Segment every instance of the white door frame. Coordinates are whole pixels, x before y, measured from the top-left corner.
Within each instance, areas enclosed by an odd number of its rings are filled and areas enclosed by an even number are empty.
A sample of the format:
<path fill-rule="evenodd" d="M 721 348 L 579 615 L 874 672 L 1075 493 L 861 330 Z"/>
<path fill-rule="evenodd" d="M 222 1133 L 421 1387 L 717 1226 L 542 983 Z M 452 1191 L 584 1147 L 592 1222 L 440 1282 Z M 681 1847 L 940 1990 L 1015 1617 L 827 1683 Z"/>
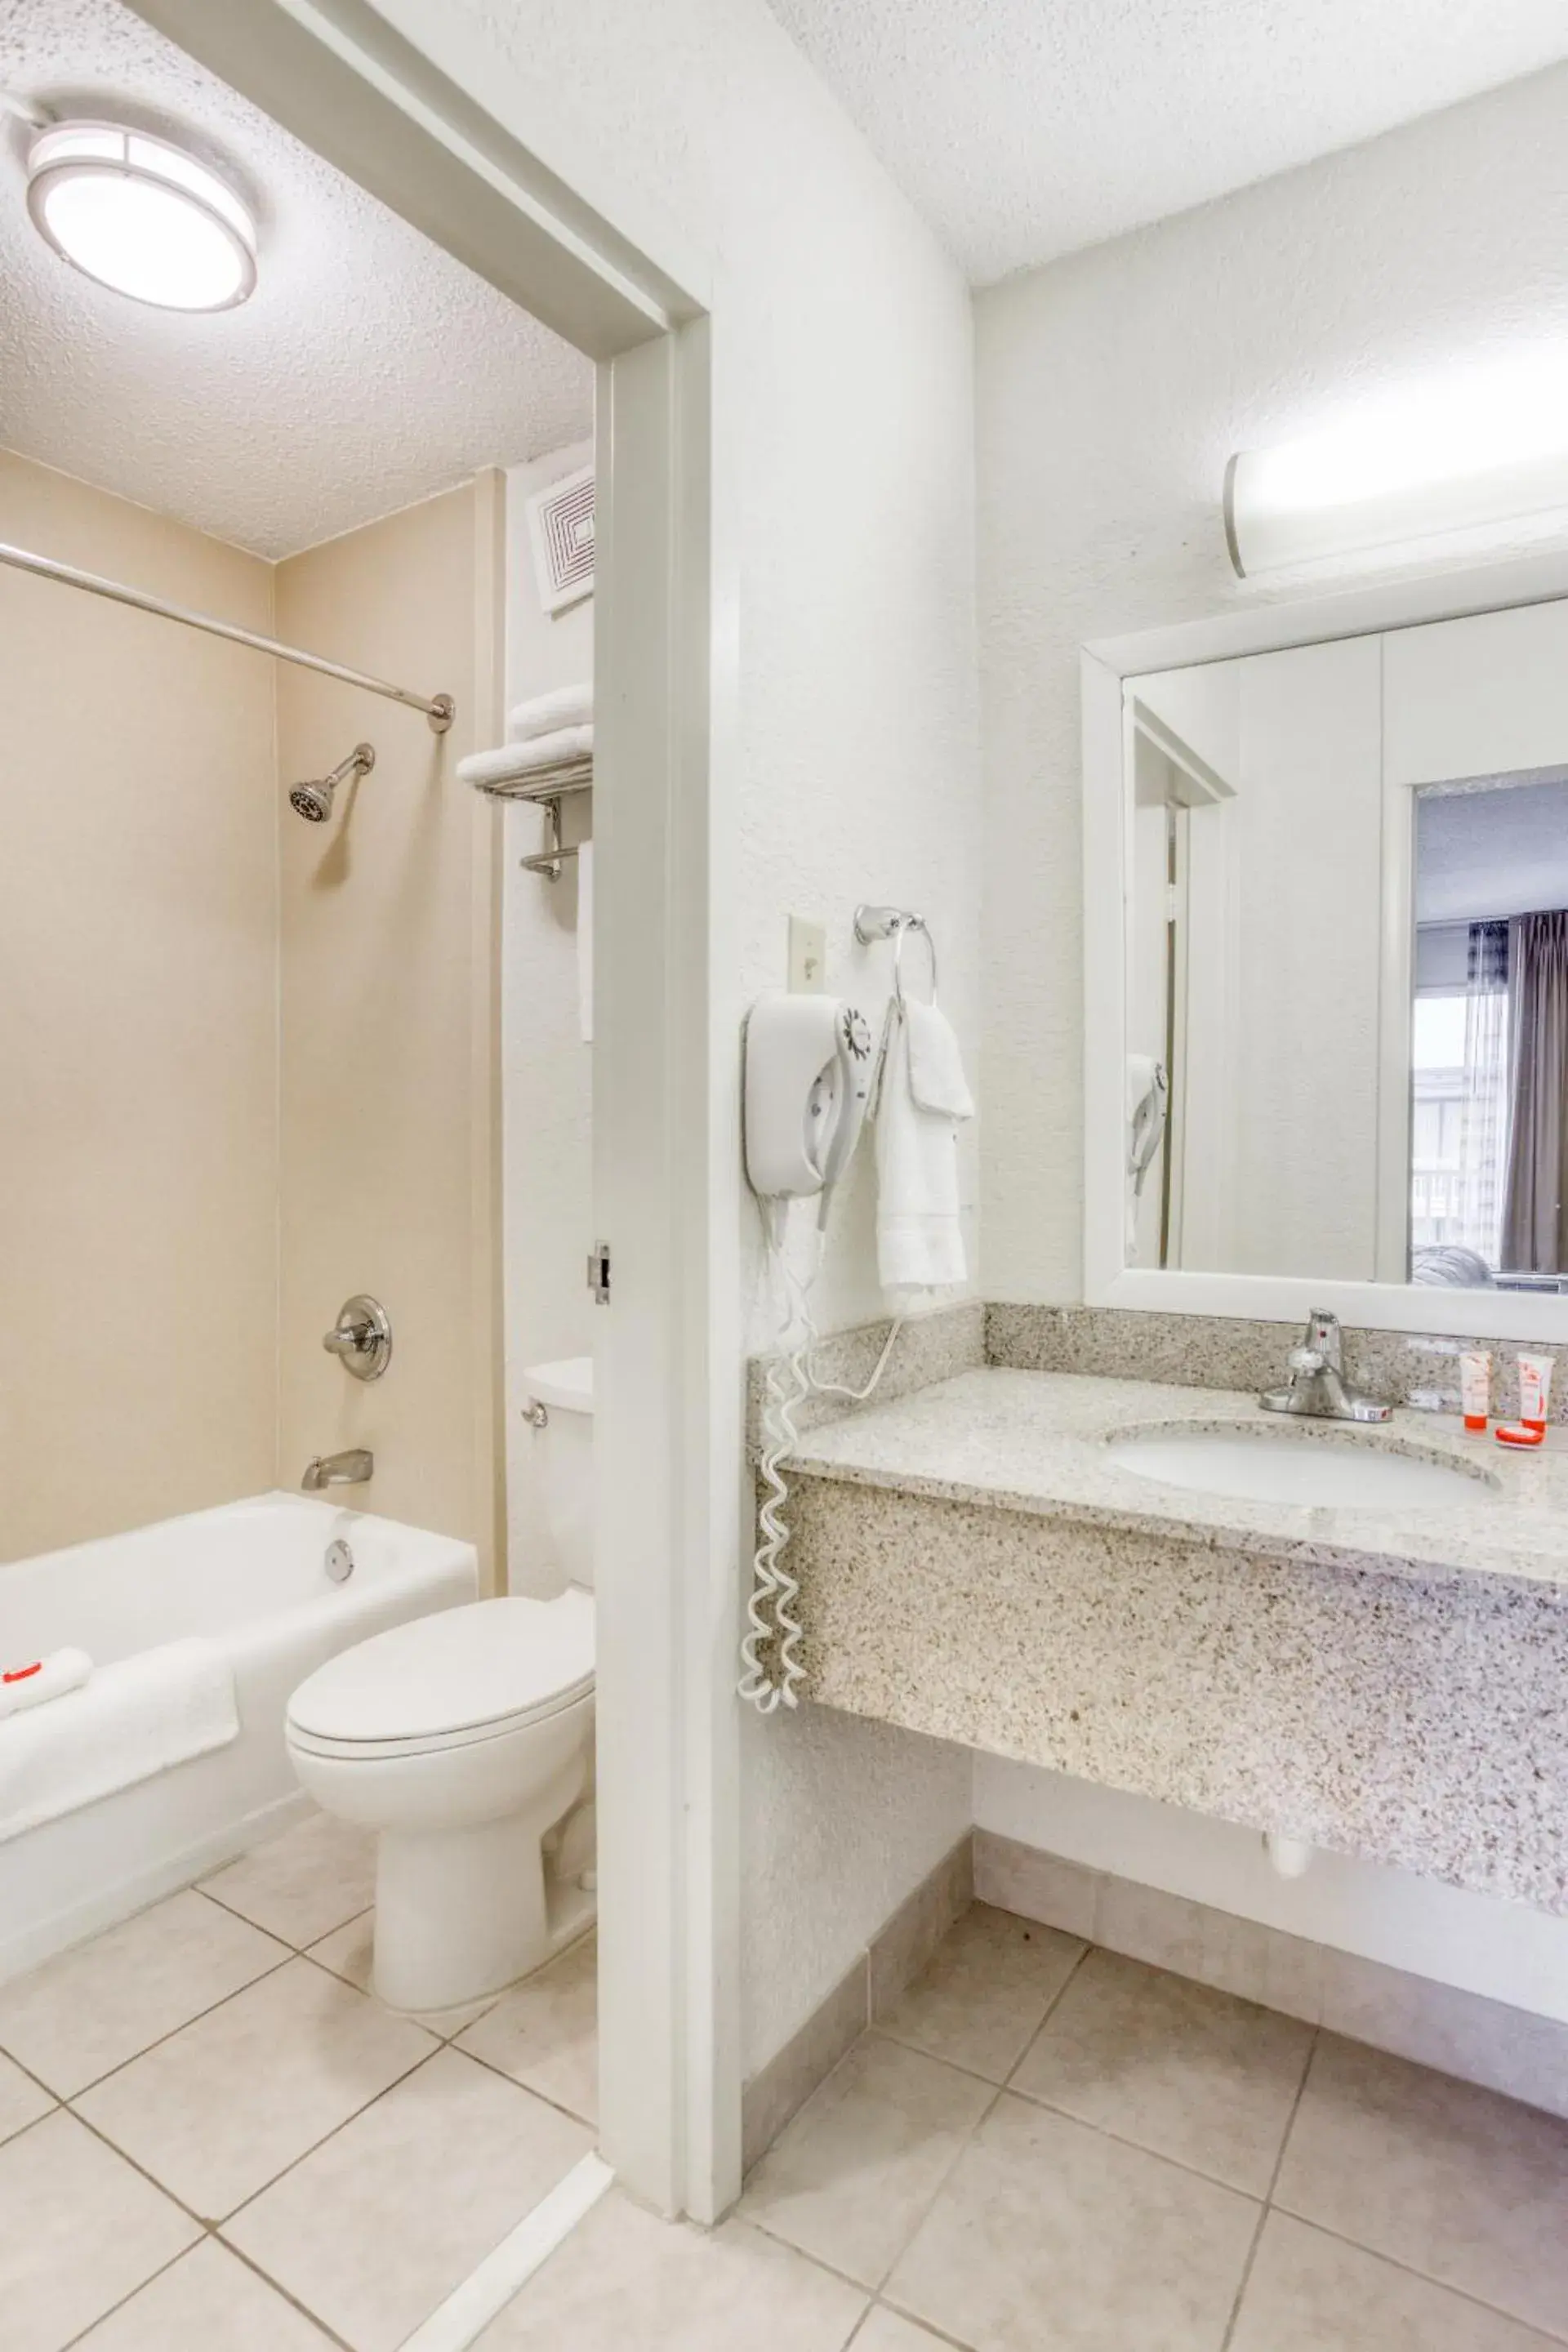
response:
<path fill-rule="evenodd" d="M 586 153 L 562 170 L 560 117 L 537 116 L 555 152 L 510 129 L 360 0 L 131 0 L 139 13 L 291 132 L 599 363 L 597 420 L 595 1226 L 613 1244 L 613 1300 L 595 1345 L 599 1741 L 601 2147 L 626 2185 L 662 2210 L 713 2221 L 738 2192 L 740 2174 L 738 1723 L 731 1670 L 738 1620 L 735 1537 L 742 1517 L 737 1044 L 717 1026 L 715 976 L 726 969 L 735 663 L 732 471 L 716 466 L 715 332 L 710 273 L 689 254 L 660 261 L 585 193 L 605 184 L 604 159 Z M 539 97 L 515 83 L 494 101 L 531 129 Z M 668 226 L 638 234 L 671 255 Z"/>

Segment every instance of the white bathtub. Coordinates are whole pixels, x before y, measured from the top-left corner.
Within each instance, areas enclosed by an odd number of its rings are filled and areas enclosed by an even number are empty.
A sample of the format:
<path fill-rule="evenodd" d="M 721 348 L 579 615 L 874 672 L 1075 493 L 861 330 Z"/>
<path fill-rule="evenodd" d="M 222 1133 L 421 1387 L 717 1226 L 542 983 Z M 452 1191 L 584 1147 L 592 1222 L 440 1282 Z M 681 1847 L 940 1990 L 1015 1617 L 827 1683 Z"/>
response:
<path fill-rule="evenodd" d="M 236 1855 L 306 1809 L 283 1748 L 285 1703 L 297 1685 L 329 1656 L 394 1623 L 478 1597 L 478 1559 L 472 1545 L 328 1503 L 279 1493 L 0 1567 L 0 1655 L 12 1661 L 77 1644 L 101 1665 L 189 1634 L 207 1634 L 222 1643 L 233 1664 L 241 1728 L 233 1743 L 0 1844 L 0 1980 Z M 326 1548 L 337 1537 L 349 1542 L 355 1565 L 347 1582 L 333 1583 L 324 1571 Z"/>

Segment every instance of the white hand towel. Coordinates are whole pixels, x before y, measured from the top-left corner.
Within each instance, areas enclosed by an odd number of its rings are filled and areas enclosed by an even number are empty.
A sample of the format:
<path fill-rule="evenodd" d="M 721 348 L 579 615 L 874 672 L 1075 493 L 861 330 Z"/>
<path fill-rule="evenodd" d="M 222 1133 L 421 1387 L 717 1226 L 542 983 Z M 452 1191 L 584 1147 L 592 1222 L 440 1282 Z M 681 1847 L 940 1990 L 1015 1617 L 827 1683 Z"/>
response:
<path fill-rule="evenodd" d="M 508 740 L 518 744 L 566 729 L 592 723 L 594 698 L 592 683 L 583 683 L 549 691 L 514 707 L 508 716 Z"/>
<path fill-rule="evenodd" d="M 1148 1171 L 1157 1155 L 1164 1130 L 1168 1102 L 1168 1085 L 1163 1066 L 1155 1056 L 1133 1053 L 1126 1056 L 1125 1103 L 1127 1142 L 1127 1167 L 1125 1256 L 1129 1265 L 1138 1262 L 1140 1204 Z"/>
<path fill-rule="evenodd" d="M 592 758 L 594 730 L 589 724 L 559 730 L 521 743 L 511 743 L 469 755 L 458 763 L 457 773 L 459 780 L 482 789 L 528 777 L 544 770 Z"/>
<path fill-rule="evenodd" d="M 576 943 L 581 1036 L 584 1044 L 594 1042 L 594 851 L 592 840 L 584 840 L 579 846 L 576 863 L 578 887 Z"/>
<path fill-rule="evenodd" d="M 0 1670 L 0 1719 L 47 1702 L 81 1687 L 92 1675 L 92 1660 L 79 1648 L 64 1647 L 37 1661 L 22 1662 L 13 1667 Z"/>
<path fill-rule="evenodd" d="M 960 1212 L 957 1124 L 973 1114 L 973 1101 L 963 1076 L 961 1053 L 950 1025 L 935 1007 L 912 1003 L 891 1010 L 877 1106 L 875 1143 L 879 1183 L 878 1241 L 879 1278 L 885 1288 L 897 1293 L 962 1284 L 968 1276 Z"/>
<path fill-rule="evenodd" d="M 223 1651 L 212 1641 L 195 1637 L 146 1651 L 98 1670 L 85 1687 L 0 1723 L 0 1843 L 174 1766 L 234 1741 L 239 1727 L 232 1669 Z"/>

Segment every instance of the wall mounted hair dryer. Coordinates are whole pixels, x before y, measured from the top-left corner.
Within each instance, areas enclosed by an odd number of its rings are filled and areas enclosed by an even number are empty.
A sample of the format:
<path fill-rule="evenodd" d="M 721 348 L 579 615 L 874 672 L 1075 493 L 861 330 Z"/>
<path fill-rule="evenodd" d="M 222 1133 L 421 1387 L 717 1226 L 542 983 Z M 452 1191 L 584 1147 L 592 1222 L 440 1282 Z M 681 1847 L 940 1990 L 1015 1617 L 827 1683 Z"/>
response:
<path fill-rule="evenodd" d="M 826 1218 L 827 1199 L 853 1154 L 866 1116 L 874 1069 L 871 1030 L 861 1013 L 841 1001 L 823 995 L 776 992 L 759 997 L 749 1014 L 745 1034 L 744 1131 L 746 1168 L 750 1186 L 763 1201 L 823 1195 L 822 1217 Z"/>

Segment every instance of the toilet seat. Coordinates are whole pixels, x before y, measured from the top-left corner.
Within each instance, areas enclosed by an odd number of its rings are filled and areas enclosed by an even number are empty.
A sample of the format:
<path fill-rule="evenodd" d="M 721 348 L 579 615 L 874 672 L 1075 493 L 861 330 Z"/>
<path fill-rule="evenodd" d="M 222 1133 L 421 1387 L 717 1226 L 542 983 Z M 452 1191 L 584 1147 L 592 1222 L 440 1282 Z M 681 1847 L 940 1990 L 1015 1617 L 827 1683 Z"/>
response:
<path fill-rule="evenodd" d="M 515 1596 L 472 1603 L 409 1621 L 370 1638 L 329 1661 L 294 1691 L 287 1713 L 287 1740 L 300 1751 L 352 1761 L 417 1756 L 491 1740 L 556 1716 L 593 1696 L 595 1662 L 594 1610 L 590 1595 L 574 1589 L 547 1602 Z"/>

